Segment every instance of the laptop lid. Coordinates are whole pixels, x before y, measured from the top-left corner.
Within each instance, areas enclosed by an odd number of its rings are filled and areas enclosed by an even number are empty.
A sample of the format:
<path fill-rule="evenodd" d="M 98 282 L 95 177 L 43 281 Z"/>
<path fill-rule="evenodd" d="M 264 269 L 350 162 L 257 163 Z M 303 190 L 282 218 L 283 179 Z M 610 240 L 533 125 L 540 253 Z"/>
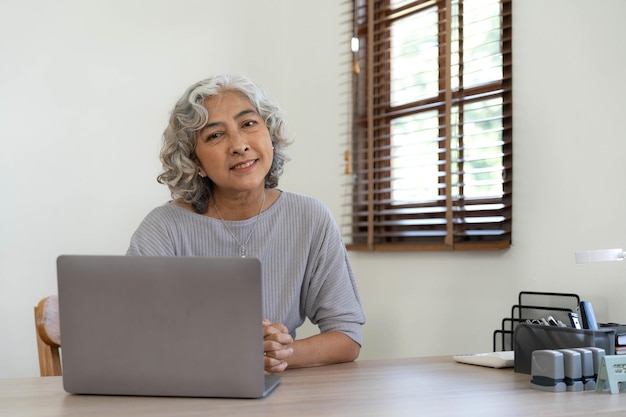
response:
<path fill-rule="evenodd" d="M 62 346 L 63 385 L 67 392 L 81 394 L 254 398 L 263 397 L 277 385 L 279 377 L 273 375 L 266 388 L 263 359 L 262 286 L 260 261 L 252 258 L 159 257 L 63 255 L 57 259 L 59 310 Z"/>

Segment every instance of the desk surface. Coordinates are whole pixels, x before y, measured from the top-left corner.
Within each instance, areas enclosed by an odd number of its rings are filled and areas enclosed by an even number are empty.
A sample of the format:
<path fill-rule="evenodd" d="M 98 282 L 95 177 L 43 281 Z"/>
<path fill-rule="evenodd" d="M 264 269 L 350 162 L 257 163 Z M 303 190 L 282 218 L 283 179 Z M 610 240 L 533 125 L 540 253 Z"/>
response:
<path fill-rule="evenodd" d="M 23 417 L 87 416 L 91 417 L 110 416 L 130 417 L 145 416 L 173 416 L 182 417 L 205 416 L 271 416 L 275 417 L 336 416 L 411 416 L 416 415 L 457 416 L 591 416 L 626 415 L 626 393 L 614 394 L 591 391 L 557 393 L 538 391 L 529 388 L 530 375 L 514 373 L 512 369 L 494 369 L 456 363 L 449 357 L 363 361 L 317 368 L 290 370 L 284 374 L 281 385 L 266 399 L 252 400 L 140 397 L 117 397 L 70 395 L 63 391 L 61 377 L 0 379 L 0 416 Z"/>

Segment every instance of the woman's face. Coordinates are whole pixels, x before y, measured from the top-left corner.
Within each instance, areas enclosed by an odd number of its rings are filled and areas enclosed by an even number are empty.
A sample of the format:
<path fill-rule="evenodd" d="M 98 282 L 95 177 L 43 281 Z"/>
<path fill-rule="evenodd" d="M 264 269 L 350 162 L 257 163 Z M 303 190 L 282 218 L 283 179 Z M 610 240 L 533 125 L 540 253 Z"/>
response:
<path fill-rule="evenodd" d="M 196 148 L 195 152 L 199 169 L 202 174 L 208 176 L 214 184 L 214 192 L 218 193 L 222 192 L 233 194 L 252 191 L 258 188 L 264 188 L 265 178 L 271 167 L 273 156 L 273 151 L 270 134 L 264 120 L 251 103 L 243 96 L 237 93 L 228 91 L 219 95 L 208 98 L 204 103 L 209 115 L 207 123 L 196 135 Z"/>

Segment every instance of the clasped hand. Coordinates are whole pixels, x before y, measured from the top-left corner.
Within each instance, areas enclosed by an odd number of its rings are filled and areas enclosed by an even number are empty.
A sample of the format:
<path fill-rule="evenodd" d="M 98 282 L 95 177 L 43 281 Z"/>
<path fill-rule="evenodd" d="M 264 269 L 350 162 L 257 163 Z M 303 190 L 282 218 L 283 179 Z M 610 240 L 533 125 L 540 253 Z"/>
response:
<path fill-rule="evenodd" d="M 284 371 L 288 365 L 288 359 L 293 353 L 293 348 L 291 347 L 293 340 L 286 327 L 281 323 L 273 323 L 266 319 L 263 320 L 264 336 L 264 365 L 266 373 L 279 373 Z"/>

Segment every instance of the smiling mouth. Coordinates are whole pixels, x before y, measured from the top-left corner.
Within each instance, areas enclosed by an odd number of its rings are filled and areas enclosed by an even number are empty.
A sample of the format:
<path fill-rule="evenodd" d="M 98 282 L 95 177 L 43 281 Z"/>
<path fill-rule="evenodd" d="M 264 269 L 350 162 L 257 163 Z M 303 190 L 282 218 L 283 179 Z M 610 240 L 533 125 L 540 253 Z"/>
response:
<path fill-rule="evenodd" d="M 243 169 L 248 167 L 252 165 L 258 161 L 256 159 L 247 162 L 236 165 L 231 168 L 231 170 Z"/>

